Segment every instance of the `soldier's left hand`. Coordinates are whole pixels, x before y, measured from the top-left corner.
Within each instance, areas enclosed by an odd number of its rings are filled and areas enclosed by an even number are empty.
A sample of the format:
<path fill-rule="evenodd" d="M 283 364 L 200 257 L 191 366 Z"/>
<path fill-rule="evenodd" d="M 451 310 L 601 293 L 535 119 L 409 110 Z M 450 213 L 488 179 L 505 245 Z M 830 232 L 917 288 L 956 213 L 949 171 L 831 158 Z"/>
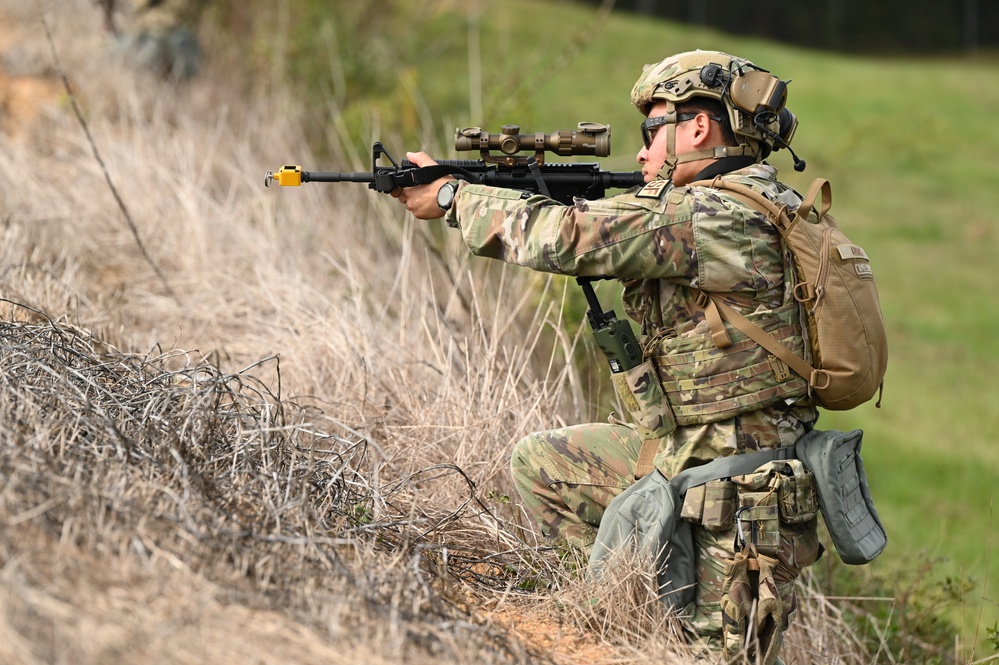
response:
<path fill-rule="evenodd" d="M 440 218 L 444 216 L 444 211 L 437 205 L 437 193 L 441 186 L 452 178 L 446 176 L 426 185 L 402 188 L 391 191 L 391 195 L 399 200 L 411 212 L 419 219 L 427 220 Z M 436 161 L 424 152 L 407 152 L 407 159 L 419 167 L 435 165 Z"/>

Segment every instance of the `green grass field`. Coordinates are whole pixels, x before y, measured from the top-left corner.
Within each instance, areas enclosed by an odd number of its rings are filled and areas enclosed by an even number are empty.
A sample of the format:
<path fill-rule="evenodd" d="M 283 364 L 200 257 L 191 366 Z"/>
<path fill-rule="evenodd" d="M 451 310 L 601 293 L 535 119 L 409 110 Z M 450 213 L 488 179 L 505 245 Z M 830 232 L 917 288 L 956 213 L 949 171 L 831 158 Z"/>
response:
<path fill-rule="evenodd" d="M 999 571 L 993 505 L 999 484 L 999 335 L 999 272 L 994 268 L 999 236 L 994 212 L 999 206 L 999 122 L 999 70 L 994 56 L 868 58 L 805 50 L 617 13 L 608 17 L 570 3 L 509 1 L 480 5 L 481 16 L 470 25 L 461 10 L 430 12 L 413 21 L 393 54 L 382 50 L 383 64 L 397 57 L 394 75 L 403 83 L 377 102 L 359 93 L 366 114 L 375 103 L 384 129 L 411 137 L 438 154 L 455 125 L 477 125 L 496 131 L 502 123 L 519 123 L 525 131 L 552 131 L 584 120 L 612 123 L 614 152 L 604 168 L 630 169 L 639 144 L 638 115 L 627 99 L 642 64 L 691 47 L 738 53 L 792 81 L 788 104 L 801 120 L 793 147 L 809 164 L 804 174 L 793 173 L 787 153 L 777 153 L 773 160 L 799 190 L 817 176 L 833 182 L 834 212 L 847 234 L 867 249 L 874 262 L 892 347 L 882 409 L 868 407 L 822 417 L 825 427 L 865 429 L 865 459 L 874 495 L 890 535 L 890 547 L 870 569 L 890 578 L 893 570 L 914 571 L 923 557 L 944 557 L 933 573 L 941 579 L 970 576 L 977 582 L 956 620 L 973 631 L 983 604 L 986 627 L 999 620 Z M 432 44 L 433 58 L 421 59 L 412 44 Z M 324 78 L 321 62 L 311 74 Z"/>

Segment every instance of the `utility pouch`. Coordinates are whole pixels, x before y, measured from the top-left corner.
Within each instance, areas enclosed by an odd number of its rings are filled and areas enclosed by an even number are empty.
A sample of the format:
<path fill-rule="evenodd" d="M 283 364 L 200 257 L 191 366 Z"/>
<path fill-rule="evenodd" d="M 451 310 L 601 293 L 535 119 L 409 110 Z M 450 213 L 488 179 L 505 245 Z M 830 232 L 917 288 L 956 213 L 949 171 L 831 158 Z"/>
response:
<path fill-rule="evenodd" d="M 806 522 L 815 518 L 818 510 L 818 499 L 814 475 L 806 469 L 799 459 L 784 461 L 778 468 L 779 477 L 778 490 L 780 519 L 789 524 L 796 524 Z"/>
<path fill-rule="evenodd" d="M 778 495 L 774 489 L 756 492 L 746 491 L 738 491 L 738 507 L 734 514 L 739 541 L 744 544 L 752 544 L 760 554 L 776 555 L 780 545 Z"/>
<path fill-rule="evenodd" d="M 735 518 L 737 488 L 734 483 L 727 479 L 712 480 L 704 485 L 704 499 L 701 523 L 704 528 L 710 531 L 723 531 L 729 529 L 734 524 Z"/>
<path fill-rule="evenodd" d="M 677 426 L 673 413 L 667 401 L 652 362 L 649 360 L 627 370 L 611 374 L 611 379 L 619 397 L 631 416 L 643 441 L 662 439 L 674 431 Z"/>
<path fill-rule="evenodd" d="M 700 525 L 710 531 L 723 531 L 730 528 L 734 523 L 736 492 L 736 485 L 731 481 L 724 479 L 717 479 L 698 486 L 692 487 L 687 490 L 681 512 L 681 517 L 686 520 Z"/>

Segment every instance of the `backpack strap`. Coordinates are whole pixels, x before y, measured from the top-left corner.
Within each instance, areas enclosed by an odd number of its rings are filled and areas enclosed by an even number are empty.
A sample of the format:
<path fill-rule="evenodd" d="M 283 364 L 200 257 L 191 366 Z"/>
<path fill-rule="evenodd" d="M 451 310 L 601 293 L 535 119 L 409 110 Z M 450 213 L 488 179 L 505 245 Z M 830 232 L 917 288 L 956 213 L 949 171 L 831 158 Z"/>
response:
<path fill-rule="evenodd" d="M 691 487 L 697 486 L 713 480 L 750 473 L 766 463 L 780 459 L 792 459 L 796 457 L 794 446 L 786 446 L 773 449 L 733 455 L 716 459 L 706 464 L 688 469 L 680 473 L 669 481 L 681 496 Z"/>
<path fill-rule="evenodd" d="M 714 308 L 721 319 L 731 324 L 782 361 L 800 376 L 807 380 L 811 388 L 820 390 L 828 387 L 831 378 L 825 370 L 815 368 L 782 344 L 770 334 L 719 299 L 712 295 L 702 291 L 699 295 L 698 302 L 707 301 L 705 309 L 706 315 Z M 712 328 L 712 337 L 717 340 L 718 333 Z M 708 315 L 708 321 L 711 326 L 713 315 Z"/>
<path fill-rule="evenodd" d="M 811 388 L 820 390 L 828 386 L 831 378 L 827 372 L 813 367 L 778 341 L 771 335 L 713 295 L 702 291 L 698 294 L 697 304 L 702 307 L 714 342 L 720 350 L 731 346 L 731 340 L 721 321 L 728 322 L 775 356 L 808 382 Z M 703 186 L 727 191 L 762 214 L 786 237 L 796 225 L 810 214 L 820 193 L 822 197 L 819 212 L 820 216 L 825 216 L 831 206 L 831 188 L 828 180 L 819 178 L 813 182 L 795 213 L 793 220 L 789 217 L 787 206 L 778 204 L 748 186 L 717 177 L 713 179 L 695 182 L 689 186 Z"/>

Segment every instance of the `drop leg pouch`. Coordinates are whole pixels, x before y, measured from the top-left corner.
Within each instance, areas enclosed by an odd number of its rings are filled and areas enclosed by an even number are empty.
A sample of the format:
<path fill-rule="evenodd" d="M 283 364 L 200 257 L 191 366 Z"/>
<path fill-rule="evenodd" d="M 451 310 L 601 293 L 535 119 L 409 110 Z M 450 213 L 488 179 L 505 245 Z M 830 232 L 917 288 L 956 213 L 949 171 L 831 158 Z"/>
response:
<path fill-rule="evenodd" d="M 863 434 L 861 430 L 847 432 L 811 430 L 795 444 L 795 456 L 814 474 L 820 509 L 836 550 L 845 564 L 856 565 L 869 563 L 883 551 L 887 543 L 887 535 L 875 509 L 870 493 L 860 452 Z"/>

